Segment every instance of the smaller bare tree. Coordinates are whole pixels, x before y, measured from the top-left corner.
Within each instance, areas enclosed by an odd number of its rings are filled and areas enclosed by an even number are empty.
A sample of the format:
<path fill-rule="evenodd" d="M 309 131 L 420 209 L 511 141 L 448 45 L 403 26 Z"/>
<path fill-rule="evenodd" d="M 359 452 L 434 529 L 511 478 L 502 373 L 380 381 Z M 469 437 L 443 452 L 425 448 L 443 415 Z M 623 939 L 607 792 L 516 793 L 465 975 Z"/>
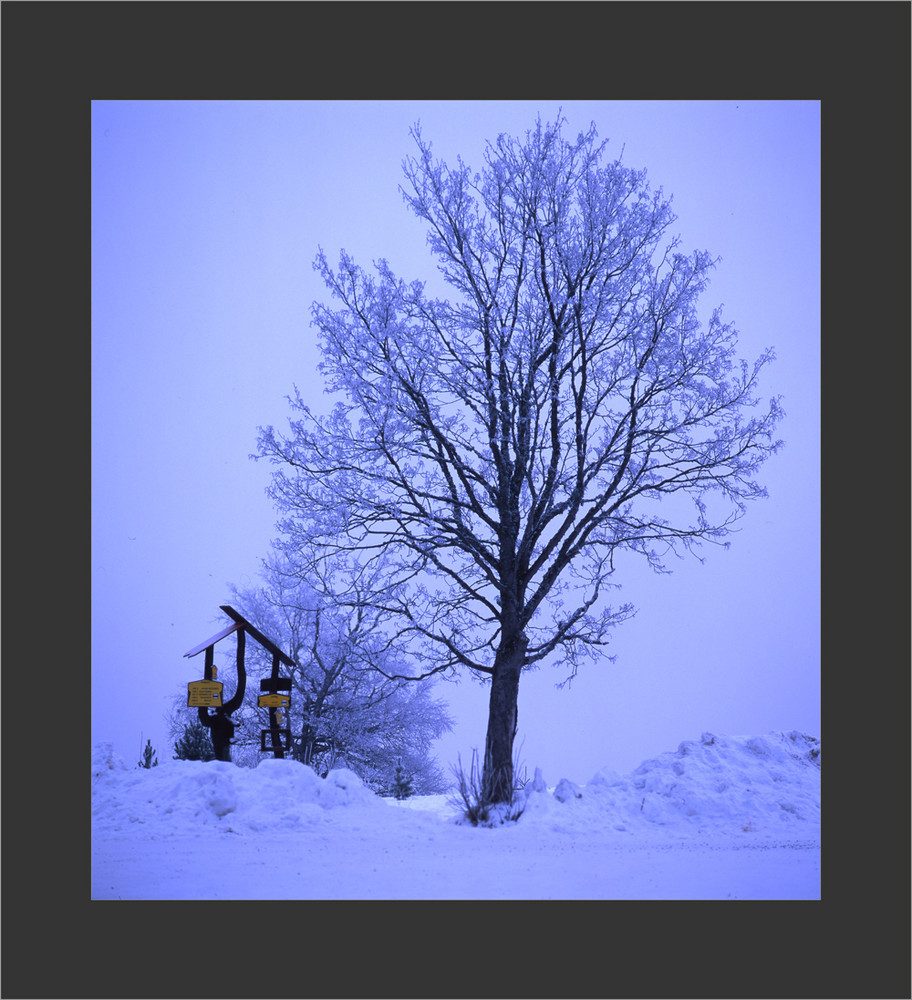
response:
<path fill-rule="evenodd" d="M 359 600 L 360 588 L 366 585 L 354 564 L 339 564 L 317 575 L 317 568 L 287 557 L 277 547 L 263 565 L 263 586 L 233 589 L 232 600 L 245 616 L 288 653 L 297 665 L 290 669 L 292 684 L 292 751 L 294 758 L 324 773 L 335 766 L 348 766 L 379 792 L 391 788 L 398 759 L 413 777 L 415 792 L 425 794 L 443 790 L 447 783 L 432 754 L 433 742 L 453 727 L 443 702 L 434 698 L 431 684 L 409 684 L 407 663 L 396 661 L 377 623 L 382 614 Z M 266 673 L 269 664 L 253 650 L 251 671 Z"/>

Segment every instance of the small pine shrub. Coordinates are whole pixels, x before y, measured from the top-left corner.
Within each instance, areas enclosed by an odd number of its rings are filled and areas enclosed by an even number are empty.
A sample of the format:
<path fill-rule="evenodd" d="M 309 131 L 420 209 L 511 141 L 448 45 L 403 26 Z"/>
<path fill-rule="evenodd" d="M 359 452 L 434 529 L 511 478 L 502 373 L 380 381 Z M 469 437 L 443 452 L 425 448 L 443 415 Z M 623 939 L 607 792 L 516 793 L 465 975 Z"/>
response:
<path fill-rule="evenodd" d="M 401 758 L 399 758 L 396 768 L 392 789 L 392 793 L 397 800 L 402 800 L 407 798 L 413 794 L 412 778 L 404 772 L 401 763 Z"/>
<path fill-rule="evenodd" d="M 191 723 L 185 724 L 183 737 L 174 744 L 175 753 L 172 759 L 183 760 L 211 761 L 215 759 L 214 749 L 208 729 L 196 720 Z"/>
<path fill-rule="evenodd" d="M 157 756 L 151 745 L 151 740 L 147 740 L 143 753 L 143 759 L 139 761 L 137 766 L 141 768 L 150 769 L 151 767 L 158 766 Z"/>

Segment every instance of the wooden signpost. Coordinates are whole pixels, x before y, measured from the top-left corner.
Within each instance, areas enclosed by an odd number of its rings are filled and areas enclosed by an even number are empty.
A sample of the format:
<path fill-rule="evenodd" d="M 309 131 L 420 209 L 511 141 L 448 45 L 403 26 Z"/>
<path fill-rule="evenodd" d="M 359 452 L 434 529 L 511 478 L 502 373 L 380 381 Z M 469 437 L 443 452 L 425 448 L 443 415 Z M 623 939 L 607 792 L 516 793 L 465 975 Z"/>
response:
<path fill-rule="evenodd" d="M 261 750 L 266 753 L 271 750 L 276 758 L 282 758 L 291 747 L 291 729 L 281 727 L 285 718 L 276 710 L 290 707 L 291 678 L 279 677 L 279 663 L 294 667 L 296 662 L 230 606 L 220 606 L 233 623 L 186 653 L 184 657 L 191 657 L 205 651 L 204 679 L 188 682 L 188 707 L 197 707 L 200 723 L 210 729 L 216 759 L 230 761 L 230 744 L 236 728 L 230 716 L 242 703 L 246 687 L 246 671 L 244 662 L 245 638 L 247 632 L 272 655 L 272 676 L 261 682 L 261 690 L 268 693 L 258 698 L 258 705 L 269 709 L 270 728 L 261 732 Z M 237 633 L 237 663 L 238 683 L 234 696 L 223 704 L 222 696 L 223 684 L 215 680 L 214 644 L 233 633 Z M 268 735 L 272 746 L 265 744 Z M 210 709 L 215 709 L 215 714 L 210 716 Z"/>
<path fill-rule="evenodd" d="M 271 677 L 261 680 L 260 685 L 261 691 L 268 692 L 259 696 L 258 705 L 269 708 L 269 729 L 261 729 L 261 752 L 267 752 L 271 750 L 276 758 L 284 758 L 285 752 L 291 750 L 291 733 L 289 728 L 283 726 L 284 718 L 278 710 L 281 707 L 290 707 L 291 679 L 278 676 L 279 660 L 274 654 Z M 280 691 L 289 691 L 288 695 L 279 694 Z"/>

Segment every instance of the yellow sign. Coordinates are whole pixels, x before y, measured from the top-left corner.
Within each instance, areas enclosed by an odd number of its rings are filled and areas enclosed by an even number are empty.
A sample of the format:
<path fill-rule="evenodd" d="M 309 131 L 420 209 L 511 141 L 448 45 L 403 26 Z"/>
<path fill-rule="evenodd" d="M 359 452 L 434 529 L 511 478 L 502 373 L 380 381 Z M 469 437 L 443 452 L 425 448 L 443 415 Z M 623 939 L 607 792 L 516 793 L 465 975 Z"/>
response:
<path fill-rule="evenodd" d="M 188 683 L 188 707 L 222 707 L 222 692 L 223 686 L 222 682 L 199 680 Z"/>
<path fill-rule="evenodd" d="M 290 696 L 276 693 L 271 693 L 258 696 L 258 707 L 276 708 L 283 707 L 288 707 L 290 704 Z"/>

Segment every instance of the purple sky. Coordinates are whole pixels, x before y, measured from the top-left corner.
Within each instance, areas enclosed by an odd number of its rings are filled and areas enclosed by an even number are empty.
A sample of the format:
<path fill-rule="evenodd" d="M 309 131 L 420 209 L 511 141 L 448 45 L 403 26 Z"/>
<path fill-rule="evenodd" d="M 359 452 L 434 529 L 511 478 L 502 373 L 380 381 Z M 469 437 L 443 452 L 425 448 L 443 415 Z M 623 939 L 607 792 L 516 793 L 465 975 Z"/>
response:
<path fill-rule="evenodd" d="M 524 677 L 520 690 L 518 750 L 530 773 L 538 765 L 552 785 L 564 776 L 583 783 L 601 766 L 624 771 L 707 730 L 747 736 L 795 728 L 819 737 L 820 131 L 820 102 L 586 102 L 556 100 L 544 102 L 95 102 L 93 106 L 93 438 L 92 587 L 93 741 L 108 740 L 132 763 L 150 737 L 162 760 L 172 756 L 163 718 L 188 681 L 202 677 L 202 657 L 186 660 L 182 654 L 219 629 L 230 583 L 252 584 L 273 536 L 275 515 L 264 493 L 271 467 L 250 461 L 259 425 L 285 426 L 292 383 L 311 390 L 314 410 L 322 403 L 316 338 L 308 323 L 310 303 L 327 295 L 311 265 L 319 244 L 333 262 L 343 247 L 363 266 L 382 256 L 406 280 L 435 278 L 422 227 L 406 209 L 399 192 L 402 159 L 415 151 L 408 128 L 419 119 L 438 156 L 480 167 L 484 142 L 502 132 L 517 134 L 563 109 L 571 137 L 594 121 L 610 149 L 673 197 L 684 250 L 705 249 L 723 258 L 702 301 L 706 316 L 719 303 L 741 332 L 741 354 L 750 360 L 772 345 L 779 359 L 766 369 L 763 393 L 783 395 L 785 448 L 760 472 L 771 498 L 752 507 L 728 551 L 708 548 L 705 563 L 678 561 L 671 576 L 655 576 L 632 562 L 615 576 L 639 614 L 615 633 L 616 662 L 585 666 L 570 689 L 554 689 L 564 674 L 548 665 Z M 469 678 L 436 687 L 458 721 L 436 750 L 444 767 L 484 743 L 488 691 Z"/>

